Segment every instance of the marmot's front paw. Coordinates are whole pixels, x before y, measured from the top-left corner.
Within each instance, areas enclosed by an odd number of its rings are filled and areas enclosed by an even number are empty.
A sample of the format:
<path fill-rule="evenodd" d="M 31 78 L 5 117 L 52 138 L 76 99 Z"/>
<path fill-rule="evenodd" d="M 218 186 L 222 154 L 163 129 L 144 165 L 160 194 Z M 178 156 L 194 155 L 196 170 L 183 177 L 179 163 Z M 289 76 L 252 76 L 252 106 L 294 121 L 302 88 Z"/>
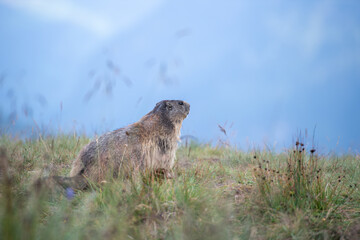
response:
<path fill-rule="evenodd" d="M 166 171 L 166 177 L 167 179 L 171 179 L 174 178 L 174 173 L 170 170 L 168 171 Z"/>
<path fill-rule="evenodd" d="M 161 179 L 172 179 L 174 176 L 173 172 L 170 170 L 169 170 L 162 168 L 158 168 L 160 169 L 156 169 L 154 173 L 155 177 Z"/>

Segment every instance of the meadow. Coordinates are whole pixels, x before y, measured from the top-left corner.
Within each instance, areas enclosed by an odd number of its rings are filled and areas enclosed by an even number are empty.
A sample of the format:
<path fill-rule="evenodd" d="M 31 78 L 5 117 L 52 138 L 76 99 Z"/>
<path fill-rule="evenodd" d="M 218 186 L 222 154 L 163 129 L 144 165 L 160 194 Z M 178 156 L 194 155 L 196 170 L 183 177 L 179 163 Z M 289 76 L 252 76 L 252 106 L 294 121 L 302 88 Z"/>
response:
<path fill-rule="evenodd" d="M 0 239 L 7 239 L 360 239 L 360 155 L 353 153 L 339 155 L 335 154 L 320 154 L 301 138 L 287 149 L 280 152 L 268 150 L 257 150 L 241 151 L 225 144 L 216 146 L 194 142 L 181 145 L 177 153 L 177 160 L 174 179 L 158 179 L 148 176 L 110 179 L 99 185 L 93 184 L 89 190 L 74 192 L 60 188 L 50 194 L 37 191 L 33 184 L 38 177 L 68 174 L 73 160 L 84 145 L 90 141 L 86 136 L 58 134 L 60 135 L 23 140 L 4 135 L 0 139 Z"/>

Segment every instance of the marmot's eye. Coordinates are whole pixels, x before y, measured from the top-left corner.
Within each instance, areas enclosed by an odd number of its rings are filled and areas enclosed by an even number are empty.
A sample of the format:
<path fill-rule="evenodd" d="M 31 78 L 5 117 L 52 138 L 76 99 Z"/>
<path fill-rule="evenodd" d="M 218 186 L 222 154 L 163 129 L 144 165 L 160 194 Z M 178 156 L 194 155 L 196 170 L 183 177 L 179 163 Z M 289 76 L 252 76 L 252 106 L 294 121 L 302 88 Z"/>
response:
<path fill-rule="evenodd" d="M 179 105 L 183 105 L 184 104 L 183 101 L 179 101 L 178 103 Z"/>

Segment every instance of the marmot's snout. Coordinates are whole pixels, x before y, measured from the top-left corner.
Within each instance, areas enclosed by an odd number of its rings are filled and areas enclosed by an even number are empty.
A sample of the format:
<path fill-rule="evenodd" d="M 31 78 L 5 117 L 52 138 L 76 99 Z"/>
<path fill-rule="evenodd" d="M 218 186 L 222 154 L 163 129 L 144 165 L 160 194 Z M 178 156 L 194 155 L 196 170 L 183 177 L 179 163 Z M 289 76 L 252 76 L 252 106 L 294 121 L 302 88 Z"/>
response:
<path fill-rule="evenodd" d="M 190 111 L 190 104 L 184 101 L 179 101 L 180 106 L 181 105 L 184 105 L 185 109 L 185 114 L 188 115 Z"/>

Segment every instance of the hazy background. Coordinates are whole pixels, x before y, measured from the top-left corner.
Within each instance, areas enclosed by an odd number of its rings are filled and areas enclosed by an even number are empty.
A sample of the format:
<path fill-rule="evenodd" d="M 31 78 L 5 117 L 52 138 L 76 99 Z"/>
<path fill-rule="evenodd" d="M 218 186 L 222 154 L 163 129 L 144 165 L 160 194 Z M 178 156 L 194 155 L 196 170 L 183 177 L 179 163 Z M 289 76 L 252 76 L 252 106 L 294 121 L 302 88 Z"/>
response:
<path fill-rule="evenodd" d="M 44 0 L 0 0 L 0 124 L 2 132 L 21 135 L 37 132 L 34 121 L 46 133 L 60 130 L 65 132 L 80 131 L 90 136 L 121 127 L 137 120 L 154 107 L 155 103 L 163 99 L 183 99 L 191 104 L 191 111 L 183 126 L 182 135 L 193 135 L 201 141 L 217 143 L 219 139 L 230 142 L 245 150 L 249 147 L 268 145 L 281 149 L 290 145 L 299 132 L 308 129 L 310 137 L 316 125 L 315 142 L 321 151 L 360 150 L 360 1 L 241 1 L 237 0 L 219 1 L 192 1 L 134 0 L 110 1 L 80 0 L 76 1 Z M 226 137 L 220 130 L 218 124 L 228 132 Z"/>

